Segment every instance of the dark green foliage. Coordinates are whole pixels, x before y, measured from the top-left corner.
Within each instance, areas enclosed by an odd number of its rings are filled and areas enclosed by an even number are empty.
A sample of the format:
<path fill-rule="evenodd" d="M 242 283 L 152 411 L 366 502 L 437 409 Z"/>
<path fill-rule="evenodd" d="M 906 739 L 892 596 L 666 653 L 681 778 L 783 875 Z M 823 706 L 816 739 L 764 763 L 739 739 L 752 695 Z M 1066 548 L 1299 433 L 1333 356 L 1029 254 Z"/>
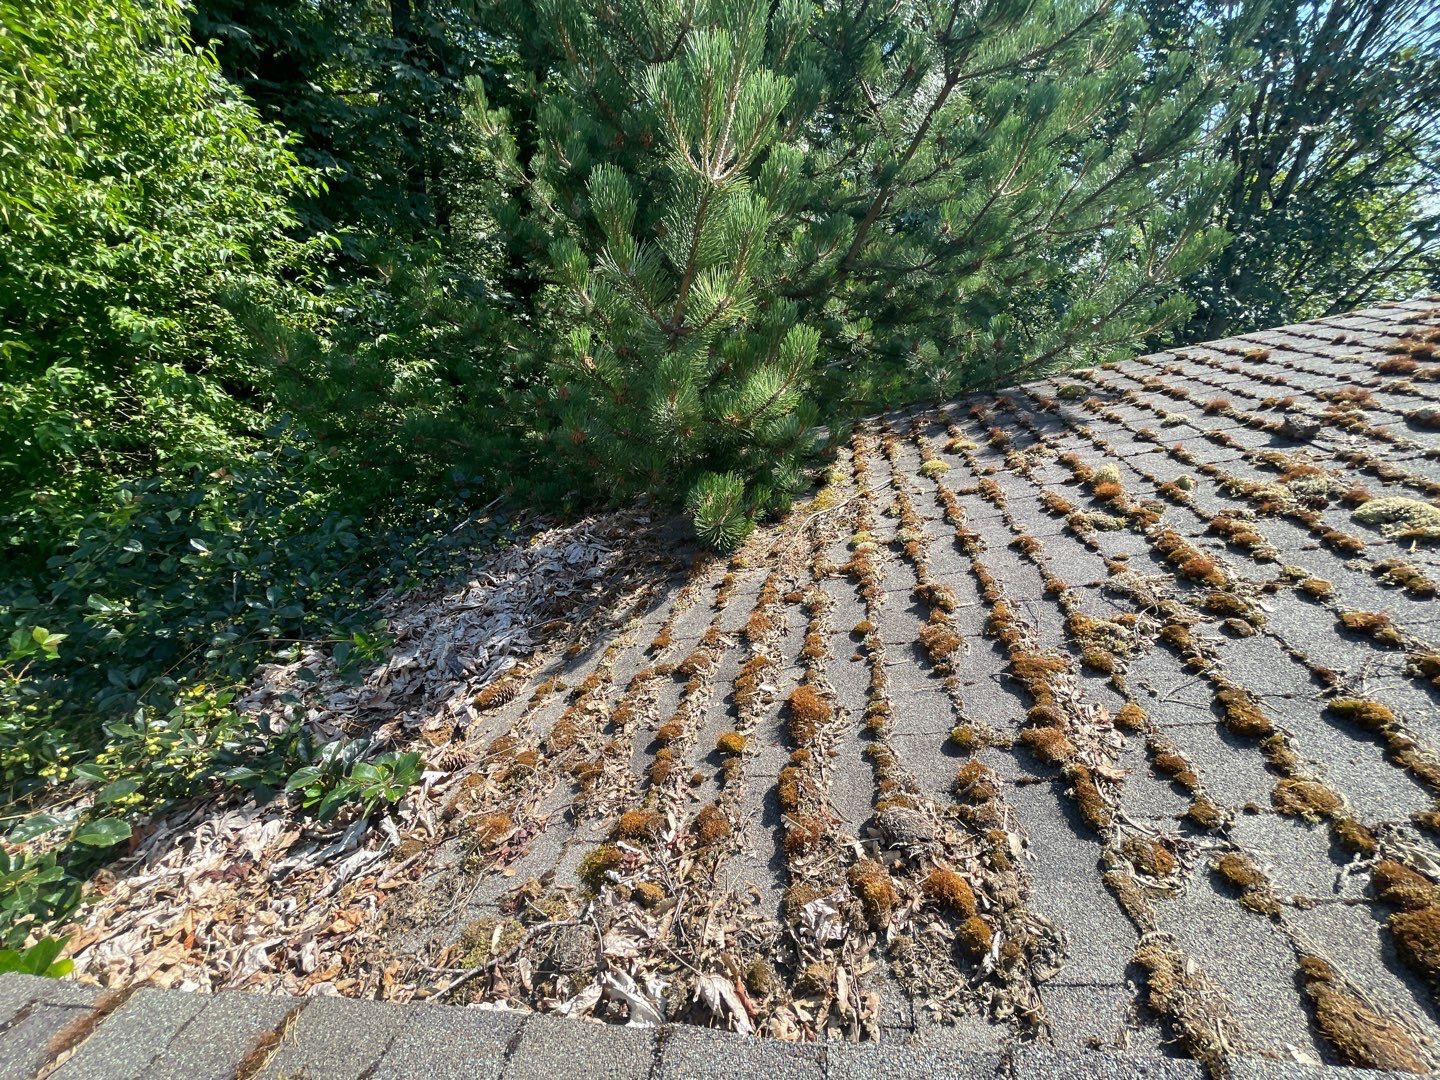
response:
<path fill-rule="evenodd" d="M 254 391 L 255 376 L 238 363 L 239 328 L 217 300 L 222 291 L 242 290 L 281 305 L 289 288 L 282 280 L 304 272 L 304 249 L 289 239 L 290 199 L 311 185 L 276 131 L 261 123 L 205 57 L 187 49 L 177 4 L 60 2 L 38 19 L 31 4 L 0 4 L 0 193 L 0 356 L 4 363 L 0 448 L 0 528 L 10 569 L 39 567 L 88 509 L 105 500 L 116 477 L 141 476 L 179 461 L 220 468 L 237 455 Z"/>
<path fill-rule="evenodd" d="M 1237 75 L 1257 92 L 1253 104 L 1231 107 L 1235 122 L 1217 149 L 1235 170 L 1214 219 L 1237 238 L 1189 287 L 1201 307 L 1187 336 L 1196 341 L 1350 310 L 1368 303 L 1440 286 L 1440 12 L 1427 0 L 1327 0 L 1318 4 L 1273 0 L 1256 24 L 1232 27 Z M 1200 0 L 1180 4 L 1157 0 L 1144 6 L 1155 14 L 1159 39 L 1168 44 L 1184 42 L 1196 21 L 1225 27 L 1233 5 Z"/>
<path fill-rule="evenodd" d="M 405 244 L 431 235 L 464 238 L 472 225 L 470 187 L 483 172 L 483 163 L 467 146 L 462 123 L 463 81 L 481 70 L 480 39 L 471 30 L 471 4 L 405 0 L 200 0 L 188 10 L 193 36 L 200 44 L 213 43 L 222 71 L 242 89 L 264 118 L 297 135 L 298 158 L 324 175 L 325 189 L 307 193 L 297 204 L 309 229 L 341 232 L 348 238 L 385 234 Z"/>
<path fill-rule="evenodd" d="M 563 2 L 505 6 L 493 32 L 519 41 L 523 57 L 476 114 L 501 168 L 506 206 L 495 211 L 539 253 L 545 237 L 551 282 L 529 297 L 531 325 L 547 326 L 561 449 L 620 488 L 683 491 L 704 535 L 733 544 L 737 481 L 745 517 L 782 507 L 794 487 L 817 401 L 828 411 L 1014 377 L 1067 363 L 1108 359 L 1190 311 L 1174 283 L 1213 256 L 1221 237 L 1206 227 L 1210 205 L 1229 172 L 1196 156 L 1222 85 L 1209 36 L 1153 65 L 1142 91 L 1139 20 L 1077 0 L 864 6 L 719 0 L 708 5 Z"/>
<path fill-rule="evenodd" d="M 397 500 L 445 499 L 463 491 L 491 494 L 513 489 L 518 476 L 533 480 L 532 495 L 546 492 L 545 476 L 534 467 L 531 434 L 538 402 L 526 389 L 532 378 L 524 358 L 510 344 L 510 323 L 482 281 L 435 244 L 406 245 L 372 239 L 357 241 L 355 274 L 330 292 L 326 303 L 335 316 L 322 328 L 280 319 L 272 308 L 242 304 L 236 308 L 249 335 L 249 354 L 256 369 L 270 373 L 269 391 L 275 403 L 328 456 L 324 468 L 347 479 L 336 498 L 349 512 L 368 516 L 391 509 Z"/>

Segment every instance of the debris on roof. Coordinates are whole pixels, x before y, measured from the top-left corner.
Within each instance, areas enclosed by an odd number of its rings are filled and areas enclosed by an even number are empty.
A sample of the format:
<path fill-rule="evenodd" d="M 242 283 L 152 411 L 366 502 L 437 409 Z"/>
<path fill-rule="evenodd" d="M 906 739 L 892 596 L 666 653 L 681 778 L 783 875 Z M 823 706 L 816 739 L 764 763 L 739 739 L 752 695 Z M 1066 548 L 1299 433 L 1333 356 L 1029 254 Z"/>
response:
<path fill-rule="evenodd" d="M 325 731 L 361 732 L 425 751 L 426 783 L 390 817 L 320 829 L 272 806 L 202 805 L 177 809 L 95 884 L 101 895 L 72 944 L 80 973 L 103 982 L 441 1000 L 634 1024 L 682 1021 L 791 1040 L 871 1040 L 953 1023 L 978 1047 L 1041 1037 L 1061 1047 L 1188 1055 L 1215 1069 L 1235 1054 L 1418 1071 L 1436 1065 L 1440 840 L 1439 443 L 1427 418 L 1440 406 L 1440 306 L 1418 300 L 1178 350 L 860 422 L 813 497 L 727 558 L 660 554 L 659 530 L 620 514 L 549 532 L 480 569 L 464 588 L 397 600 L 389 613 L 396 649 L 358 688 L 342 685 L 316 653 L 268 674 L 249 702 Z"/>

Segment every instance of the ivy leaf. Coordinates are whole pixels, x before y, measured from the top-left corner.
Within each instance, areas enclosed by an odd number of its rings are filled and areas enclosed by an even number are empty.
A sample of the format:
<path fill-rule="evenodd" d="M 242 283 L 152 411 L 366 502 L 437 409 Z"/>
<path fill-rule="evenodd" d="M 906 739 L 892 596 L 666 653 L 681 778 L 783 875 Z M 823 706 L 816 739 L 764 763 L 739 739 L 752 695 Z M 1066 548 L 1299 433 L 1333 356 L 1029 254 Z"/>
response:
<path fill-rule="evenodd" d="M 92 820 L 82 826 L 75 836 L 75 842 L 98 848 L 110 847 L 131 837 L 132 829 L 126 820 L 117 816 Z"/>

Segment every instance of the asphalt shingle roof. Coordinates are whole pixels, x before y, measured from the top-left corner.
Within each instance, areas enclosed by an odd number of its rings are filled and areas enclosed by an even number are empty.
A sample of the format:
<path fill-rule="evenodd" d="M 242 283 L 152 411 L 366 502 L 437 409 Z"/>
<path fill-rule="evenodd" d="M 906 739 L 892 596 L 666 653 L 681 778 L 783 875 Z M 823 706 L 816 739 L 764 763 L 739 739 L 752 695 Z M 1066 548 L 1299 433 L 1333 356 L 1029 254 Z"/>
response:
<path fill-rule="evenodd" d="M 468 734 L 476 776 L 452 807 L 448 842 L 383 911 L 394 957 L 449 957 L 432 986 L 460 977 L 451 998 L 617 1019 L 651 1010 L 668 1020 L 720 1023 L 784 1038 L 881 1040 L 882 1047 L 791 1051 L 688 1029 L 611 1032 L 425 1008 L 437 1032 L 472 1022 L 515 1025 L 466 1038 L 494 1076 L 552 1073 L 600 1054 L 614 1075 L 1191 1075 L 1229 1062 L 1241 1075 L 1303 1075 L 1306 1063 L 1429 1067 L 1439 1027 L 1433 981 L 1440 974 L 1440 306 L 1413 301 L 1156 355 L 860 423 L 839 447 L 825 482 L 783 522 L 760 531 L 729 559 L 687 558 L 687 568 L 642 583 L 595 625 L 585 642 L 530 664 Z M 403 1021 L 369 1025 L 322 1057 L 356 1066 L 344 1075 L 445 1075 L 423 1072 L 427 1045 Z"/>

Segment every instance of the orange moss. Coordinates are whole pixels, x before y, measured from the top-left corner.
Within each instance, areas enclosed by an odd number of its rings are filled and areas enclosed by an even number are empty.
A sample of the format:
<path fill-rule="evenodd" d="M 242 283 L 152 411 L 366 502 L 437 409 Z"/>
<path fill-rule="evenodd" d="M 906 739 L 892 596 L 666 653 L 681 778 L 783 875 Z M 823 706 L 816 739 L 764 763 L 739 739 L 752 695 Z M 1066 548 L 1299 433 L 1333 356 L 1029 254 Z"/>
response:
<path fill-rule="evenodd" d="M 1157 840 L 1133 835 L 1126 838 L 1121 845 L 1122 852 L 1138 870 L 1152 877 L 1161 878 L 1171 875 L 1178 869 L 1179 864 L 1173 853 Z"/>
<path fill-rule="evenodd" d="M 1144 709 L 1134 702 L 1126 702 L 1115 715 L 1115 725 L 1123 730 L 1132 731 L 1144 731 L 1148 726 L 1148 716 Z"/>
<path fill-rule="evenodd" d="M 847 872 L 847 882 L 859 900 L 867 920 L 872 928 L 882 930 L 889 926 L 895 907 L 899 901 L 899 896 L 888 873 L 882 865 L 866 858 L 853 864 Z"/>
<path fill-rule="evenodd" d="M 986 955 L 990 950 L 993 939 L 993 933 L 984 919 L 977 915 L 973 915 L 965 920 L 958 929 L 956 939 L 961 951 L 972 959 L 977 959 Z"/>
<path fill-rule="evenodd" d="M 666 825 L 666 818 L 657 811 L 650 809 L 637 809 L 623 812 L 612 830 L 612 838 L 635 843 L 652 841 L 662 834 Z"/>
<path fill-rule="evenodd" d="M 691 831 L 698 846 L 709 847 L 730 835 L 731 827 L 729 820 L 717 806 L 712 804 L 704 807 L 698 812 L 692 822 Z"/>
<path fill-rule="evenodd" d="M 940 908 L 968 917 L 976 914 L 976 899 L 973 889 L 961 875 L 950 869 L 941 867 L 932 871 L 922 883 L 922 892 L 928 901 Z"/>
<path fill-rule="evenodd" d="M 720 735 L 717 739 L 717 750 L 723 754 L 734 755 L 740 755 L 744 753 L 747 743 L 746 736 L 736 731 L 728 731 Z"/>
<path fill-rule="evenodd" d="M 744 629 L 746 639 L 752 644 L 758 642 L 774 629 L 774 625 L 764 610 L 758 608 L 751 612 Z"/>
<path fill-rule="evenodd" d="M 803 684 L 792 691 L 787 700 L 789 708 L 789 730 L 793 743 L 802 746 L 812 742 L 821 725 L 829 721 L 832 715 L 831 707 L 810 684 Z"/>
<path fill-rule="evenodd" d="M 944 621 L 930 621 L 922 626 L 918 635 L 919 642 L 935 663 L 942 663 L 962 647 L 963 639 Z"/>
<path fill-rule="evenodd" d="M 662 746 L 669 746 L 683 737 L 684 733 L 684 727 L 679 721 L 671 720 L 660 726 L 656 731 L 654 737 L 655 741 Z"/>
<path fill-rule="evenodd" d="M 1323 783 L 1299 778 L 1285 778 L 1278 781 L 1272 793 L 1272 803 L 1276 810 L 1283 815 L 1315 821 L 1335 814 L 1343 805 L 1341 799 Z"/>

